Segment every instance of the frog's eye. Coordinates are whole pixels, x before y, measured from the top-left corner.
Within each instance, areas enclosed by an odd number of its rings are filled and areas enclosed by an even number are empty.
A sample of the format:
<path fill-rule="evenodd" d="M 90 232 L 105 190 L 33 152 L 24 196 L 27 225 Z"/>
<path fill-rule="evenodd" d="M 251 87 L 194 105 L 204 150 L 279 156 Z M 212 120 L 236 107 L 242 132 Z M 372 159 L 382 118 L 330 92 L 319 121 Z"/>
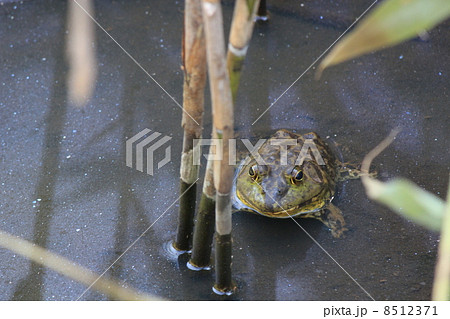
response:
<path fill-rule="evenodd" d="M 294 184 L 296 184 L 300 182 L 303 178 L 303 171 L 297 166 L 292 170 L 291 177 L 291 182 Z"/>
<path fill-rule="evenodd" d="M 251 178 L 256 182 L 258 182 L 259 178 L 258 168 L 257 165 L 254 165 L 250 167 L 248 173 Z"/>

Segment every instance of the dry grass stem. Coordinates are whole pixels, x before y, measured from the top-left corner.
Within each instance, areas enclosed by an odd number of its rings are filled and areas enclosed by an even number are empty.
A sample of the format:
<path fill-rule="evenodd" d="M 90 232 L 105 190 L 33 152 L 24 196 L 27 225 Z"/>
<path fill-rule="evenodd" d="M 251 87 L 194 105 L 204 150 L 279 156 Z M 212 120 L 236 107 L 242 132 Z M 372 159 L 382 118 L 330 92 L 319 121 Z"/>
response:
<path fill-rule="evenodd" d="M 65 258 L 49 251 L 30 242 L 20 238 L 11 235 L 0 230 L 0 246 L 25 257 L 34 262 L 42 265 L 59 273 L 88 286 L 92 285 L 92 288 L 116 300 L 164 300 L 160 298 L 139 292 L 131 288 L 126 288 L 122 286 L 114 281 L 102 278 L 98 275 L 88 269 L 76 264 Z"/>
<path fill-rule="evenodd" d="M 68 95 L 70 100 L 78 107 L 83 107 L 92 95 L 94 90 L 97 73 L 97 64 L 95 54 L 95 35 L 93 22 L 84 10 L 86 10 L 92 17 L 93 13 L 93 6 L 91 0 L 77 0 L 78 4 L 74 1 L 69 1 L 68 12 L 68 21 L 67 54 L 70 67 L 68 77 Z"/>

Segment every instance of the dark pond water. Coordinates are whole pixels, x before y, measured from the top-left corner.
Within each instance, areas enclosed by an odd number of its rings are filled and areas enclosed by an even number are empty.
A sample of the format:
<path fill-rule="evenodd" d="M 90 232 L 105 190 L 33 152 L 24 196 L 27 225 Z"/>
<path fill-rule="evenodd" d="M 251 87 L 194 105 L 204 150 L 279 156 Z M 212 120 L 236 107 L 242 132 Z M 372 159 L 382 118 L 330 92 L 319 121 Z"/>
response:
<path fill-rule="evenodd" d="M 215 272 L 193 272 L 186 268 L 187 256 L 171 257 L 163 247 L 175 237 L 179 190 L 179 155 L 152 176 L 125 166 L 125 141 L 145 127 L 171 137 L 172 155 L 181 152 L 181 111 L 178 105 L 157 85 L 100 29 L 96 29 L 98 67 L 99 71 L 95 95 L 86 108 L 77 109 L 67 103 L 65 82 L 67 67 L 64 60 L 65 1 L 25 1 L 0 4 L 0 143 L 0 229 L 37 243 L 99 273 L 107 269 L 160 215 L 165 213 L 105 275 L 146 292 L 177 300 L 231 299 L 236 300 L 370 300 L 369 295 L 378 300 L 426 300 L 430 298 L 438 240 L 437 236 L 367 199 L 360 180 L 342 183 L 334 203 L 344 211 L 349 229 L 345 239 L 334 239 L 320 222 L 311 220 L 298 221 L 320 245 L 315 244 L 292 220 L 273 220 L 241 212 L 233 215 L 233 275 L 239 287 L 235 295 L 225 298 L 214 295 L 211 290 Z M 443 198 L 447 188 L 449 167 L 449 66 L 450 36 L 448 22 L 431 31 L 426 40 L 416 40 L 345 63 L 326 71 L 320 81 L 314 81 L 314 67 L 305 73 L 256 123 L 252 124 L 337 38 L 372 2 L 371 1 L 269 1 L 271 23 L 256 26 L 248 56 L 236 107 L 236 128 L 240 137 L 267 137 L 278 128 L 286 128 L 301 132 L 313 130 L 339 144 L 346 160 L 357 162 L 396 126 L 403 128 L 395 143 L 373 162 L 382 181 L 401 175 Z M 183 1 L 95 1 L 96 17 L 100 25 L 137 60 L 177 102 L 182 102 L 182 79 L 180 51 Z M 52 271 L 41 268 L 13 253 L 0 248 L 0 299 L 75 300 L 82 294 L 86 287 Z M 104 295 L 89 290 L 81 300 L 106 300 Z M 228 0 L 224 4 L 225 21 L 228 26 L 233 5 Z M 205 136 L 210 132 L 209 94 L 205 122 Z"/>

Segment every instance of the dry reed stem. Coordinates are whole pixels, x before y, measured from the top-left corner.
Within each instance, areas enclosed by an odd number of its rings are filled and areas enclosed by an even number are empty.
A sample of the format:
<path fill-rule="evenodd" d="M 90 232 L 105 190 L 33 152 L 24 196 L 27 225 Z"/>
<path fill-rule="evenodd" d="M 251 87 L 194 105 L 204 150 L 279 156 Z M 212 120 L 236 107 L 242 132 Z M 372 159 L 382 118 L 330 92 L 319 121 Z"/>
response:
<path fill-rule="evenodd" d="M 211 251 L 212 244 L 215 225 L 215 193 L 213 173 L 213 162 L 208 159 L 205 175 L 202 194 L 196 219 L 196 223 L 194 229 L 192 255 L 189 261 L 190 265 L 197 269 L 206 269 L 210 267 Z"/>
<path fill-rule="evenodd" d="M 194 165 L 193 157 L 194 151 L 194 139 L 200 139 L 202 134 L 202 121 L 204 109 L 204 91 L 206 83 L 206 56 L 203 25 L 201 6 L 201 0 L 186 0 L 185 5 L 185 11 L 182 54 L 184 74 L 183 95 L 183 111 L 182 126 L 184 130 L 183 147 L 180 170 L 180 190 L 183 195 L 180 199 L 180 206 L 178 224 L 177 237 L 173 247 L 179 250 L 185 251 L 190 249 L 192 236 L 196 203 L 196 185 L 191 186 L 198 180 L 198 165 Z"/>
<path fill-rule="evenodd" d="M 242 71 L 243 64 L 251 37 L 253 30 L 256 13 L 259 6 L 259 0 L 250 1 L 244 0 L 237 0 L 235 4 L 229 40 L 227 56 L 227 64 L 230 80 L 230 84 L 232 92 L 233 101 L 235 101 Z"/>
<path fill-rule="evenodd" d="M 92 95 L 94 90 L 97 73 L 97 64 L 95 54 L 95 35 L 93 22 L 84 10 L 86 10 L 92 17 L 93 13 L 93 6 L 91 0 L 77 0 L 78 4 L 74 1 L 69 1 L 68 14 L 68 23 L 67 50 L 68 61 L 70 67 L 68 77 L 68 95 L 70 100 L 78 107 L 83 107 Z"/>
<path fill-rule="evenodd" d="M 93 283 L 92 288 L 117 300 L 162 300 L 164 299 L 139 292 L 131 288 L 125 288 L 114 281 L 102 278 L 98 275 L 88 269 L 76 264 L 65 258 L 49 251 L 30 242 L 14 236 L 0 230 L 0 246 L 21 255 L 34 262 L 42 265 L 83 284 L 89 286 Z"/>
<path fill-rule="evenodd" d="M 218 150 L 223 158 L 214 162 L 214 185 L 217 191 L 216 200 L 216 277 L 215 292 L 228 294 L 232 292 L 234 288 L 231 279 L 231 208 L 230 193 L 232 184 L 234 167 L 229 164 L 229 140 L 234 138 L 233 115 L 233 104 L 229 78 L 226 64 L 225 47 L 221 5 L 219 0 L 204 0 L 202 4 L 206 43 L 208 68 L 213 114 L 213 137 L 218 139 Z"/>

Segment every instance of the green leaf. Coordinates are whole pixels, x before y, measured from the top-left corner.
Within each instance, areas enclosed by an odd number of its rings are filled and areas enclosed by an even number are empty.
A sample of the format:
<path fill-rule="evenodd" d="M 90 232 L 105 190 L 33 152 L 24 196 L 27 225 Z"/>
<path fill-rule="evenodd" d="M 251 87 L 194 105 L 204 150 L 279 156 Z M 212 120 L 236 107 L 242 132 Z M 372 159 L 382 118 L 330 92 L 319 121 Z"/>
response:
<path fill-rule="evenodd" d="M 401 42 L 415 37 L 419 34 L 430 29 L 450 16 L 450 0 L 386 0 L 379 5 L 364 19 L 356 26 L 355 30 L 346 35 L 331 51 L 320 64 L 318 70 L 319 74 L 327 67 L 362 55 L 366 53 L 381 49 L 385 47 L 392 46 Z"/>
<path fill-rule="evenodd" d="M 408 180 L 399 178 L 385 183 L 369 178 L 364 180 L 364 184 L 366 188 L 367 194 L 370 198 L 384 204 L 396 212 L 431 230 L 440 231 L 444 214 L 445 202 L 440 198 L 424 190 L 415 184 Z"/>
<path fill-rule="evenodd" d="M 441 237 L 439 246 L 438 251 L 438 258 L 436 266 L 435 276 L 433 285 L 432 298 L 433 301 L 446 301 L 450 300 L 450 182 L 447 194 L 446 210 L 441 228 Z"/>

